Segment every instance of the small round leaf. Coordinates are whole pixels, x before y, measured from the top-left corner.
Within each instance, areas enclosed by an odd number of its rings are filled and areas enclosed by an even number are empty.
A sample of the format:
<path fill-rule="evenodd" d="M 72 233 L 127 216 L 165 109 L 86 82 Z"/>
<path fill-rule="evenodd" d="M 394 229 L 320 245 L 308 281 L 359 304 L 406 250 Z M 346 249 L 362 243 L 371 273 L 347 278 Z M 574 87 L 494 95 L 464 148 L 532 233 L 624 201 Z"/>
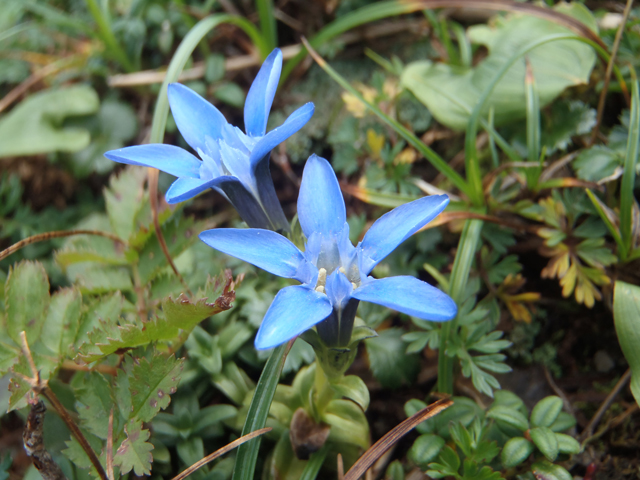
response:
<path fill-rule="evenodd" d="M 557 418 L 562 409 L 562 400 L 556 396 L 549 396 L 539 401 L 533 409 L 530 417 L 531 423 L 534 427 L 550 427 Z"/>
<path fill-rule="evenodd" d="M 418 437 L 409 451 L 408 455 L 410 459 L 424 471 L 427 467 L 438 455 L 445 444 L 445 440 L 440 436 L 433 434 L 424 434 Z"/>
<path fill-rule="evenodd" d="M 503 448 L 501 455 L 501 459 L 504 466 L 508 468 L 515 467 L 524 461 L 535 449 L 534 445 L 526 439 L 522 437 L 514 437 L 507 441 Z"/>
<path fill-rule="evenodd" d="M 534 444 L 549 461 L 553 461 L 557 458 L 559 451 L 558 441 L 555 433 L 546 427 L 538 427 L 530 429 L 529 433 Z"/>
<path fill-rule="evenodd" d="M 567 454 L 576 454 L 580 452 L 582 448 L 579 442 L 575 439 L 569 435 L 564 434 L 560 433 L 555 433 L 558 443 L 558 448 L 560 453 Z"/>

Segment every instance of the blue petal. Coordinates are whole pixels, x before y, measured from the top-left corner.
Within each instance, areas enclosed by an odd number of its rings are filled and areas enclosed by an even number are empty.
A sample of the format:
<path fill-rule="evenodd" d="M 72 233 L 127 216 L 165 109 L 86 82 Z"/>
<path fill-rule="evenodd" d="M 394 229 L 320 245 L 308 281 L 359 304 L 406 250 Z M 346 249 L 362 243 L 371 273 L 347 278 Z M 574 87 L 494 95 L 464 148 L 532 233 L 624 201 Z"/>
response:
<path fill-rule="evenodd" d="M 206 152 L 205 142 L 207 136 L 216 139 L 221 138 L 221 129 L 227 122 L 218 109 L 195 92 L 187 87 L 177 83 L 173 83 L 168 86 L 167 92 L 172 114 L 180 132 L 188 144 L 195 150 L 201 149 Z"/>
<path fill-rule="evenodd" d="M 331 314 L 332 308 L 327 296 L 303 285 L 284 287 L 276 296 L 265 316 L 255 339 L 255 347 L 260 350 L 272 348 L 284 343 L 299 335 L 325 319 Z"/>
<path fill-rule="evenodd" d="M 271 229 L 278 231 L 288 232 L 290 227 L 279 200 L 277 196 L 269 168 L 269 162 L 267 161 L 258 164 L 253 173 L 253 177 L 260 200 L 265 212 L 268 217 L 271 224 Z"/>
<path fill-rule="evenodd" d="M 378 263 L 389 254 L 406 239 L 428 223 L 445 209 L 450 200 L 447 195 L 431 195 L 400 206 L 387 213 L 378 219 L 365 234 L 360 246 L 365 258 L 362 266 L 364 275 L 368 274 L 373 268 Z"/>
<path fill-rule="evenodd" d="M 156 168 L 172 175 L 179 177 L 184 177 L 199 178 L 199 170 L 202 163 L 198 158 L 181 148 L 172 145 L 156 144 L 133 146 L 109 151 L 104 154 L 110 160 L 125 164 L 150 167 Z"/>
<path fill-rule="evenodd" d="M 423 319 L 434 321 L 445 321 L 453 319 L 457 313 L 457 307 L 455 303 L 448 295 L 434 287 L 413 277 L 407 276 L 396 276 L 379 279 L 371 279 L 353 291 L 352 296 L 358 300 L 371 302 Z"/>
<path fill-rule="evenodd" d="M 250 163 L 253 168 L 271 152 L 271 150 L 294 134 L 304 126 L 310 119 L 314 112 L 314 104 L 309 102 L 296 110 L 289 116 L 283 124 L 271 131 L 259 140 L 253 148 L 251 152 Z"/>
<path fill-rule="evenodd" d="M 207 180 L 203 180 L 195 178 L 182 177 L 177 179 L 166 192 L 165 196 L 167 203 L 174 204 L 182 202 L 194 197 L 200 193 L 210 188 L 218 186 L 221 183 L 228 177 L 219 177 Z"/>
<path fill-rule="evenodd" d="M 314 231 L 325 236 L 341 232 L 346 221 L 345 203 L 335 174 L 328 161 L 313 154 L 307 160 L 304 170 L 297 204 L 299 220 L 304 234 L 308 239 Z"/>
<path fill-rule="evenodd" d="M 281 235 L 273 231 L 253 228 L 247 229 L 240 229 L 225 228 L 204 231 L 199 235 L 200 239 L 210 246 L 217 250 L 245 261 L 276 275 L 287 278 L 294 278 L 301 264 L 304 260 L 303 255 L 293 243 Z"/>
<path fill-rule="evenodd" d="M 328 276 L 326 282 L 326 294 L 334 308 L 341 310 L 345 307 L 350 298 L 353 291 L 353 287 L 352 285 L 344 274 L 338 270 L 336 270 Z"/>
<path fill-rule="evenodd" d="M 254 136 L 262 136 L 265 134 L 268 117 L 279 81 L 282 67 L 282 53 L 279 49 L 275 49 L 265 60 L 248 93 L 245 103 L 244 111 L 245 129 L 247 135 Z"/>

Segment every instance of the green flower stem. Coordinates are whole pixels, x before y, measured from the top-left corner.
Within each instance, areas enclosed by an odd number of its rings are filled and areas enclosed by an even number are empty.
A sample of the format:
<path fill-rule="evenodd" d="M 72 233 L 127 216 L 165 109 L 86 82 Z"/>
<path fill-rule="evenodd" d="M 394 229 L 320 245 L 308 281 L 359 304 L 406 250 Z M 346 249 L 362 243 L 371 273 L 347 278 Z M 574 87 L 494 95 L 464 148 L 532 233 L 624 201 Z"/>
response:
<path fill-rule="evenodd" d="M 463 295 L 475 254 L 483 224 L 482 220 L 473 219 L 466 221 L 460 240 L 451 275 L 449 294 L 459 306 Z M 438 361 L 438 375 L 437 388 L 440 393 L 452 394 L 454 381 L 453 376 L 453 358 L 446 355 L 446 351 L 452 336 L 457 334 L 457 317 L 451 321 L 443 323 L 441 330 L 441 334 Z"/>

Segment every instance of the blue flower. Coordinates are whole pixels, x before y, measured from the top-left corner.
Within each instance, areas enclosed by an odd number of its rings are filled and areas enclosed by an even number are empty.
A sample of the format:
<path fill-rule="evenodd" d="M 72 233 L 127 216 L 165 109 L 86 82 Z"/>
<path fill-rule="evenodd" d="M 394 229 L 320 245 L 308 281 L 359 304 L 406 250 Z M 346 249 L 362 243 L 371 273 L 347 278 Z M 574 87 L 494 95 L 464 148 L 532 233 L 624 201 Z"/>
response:
<path fill-rule="evenodd" d="M 269 159 L 271 150 L 296 132 L 308 122 L 314 111 L 314 103 L 308 103 L 298 109 L 280 126 L 266 134 L 267 121 L 280 76 L 282 65 L 282 52 L 277 48 L 267 57 L 250 89 L 246 99 L 244 111 L 246 134 L 236 127 L 229 124 L 217 108 L 190 89 L 180 84 L 169 84 L 167 92 L 172 113 L 178 128 L 186 141 L 198 154 L 201 160 L 185 150 L 175 146 L 160 144 L 133 146 L 107 152 L 105 156 L 114 161 L 127 164 L 153 167 L 178 177 L 166 193 L 166 201 L 171 204 L 184 201 L 209 188 L 213 188 L 225 195 L 249 226 L 274 230 L 288 230 L 289 226 L 276 195 L 269 169 Z"/>
<path fill-rule="evenodd" d="M 399 276 L 376 279 L 369 276 L 372 269 L 401 243 L 443 211 L 449 201 L 447 195 L 436 195 L 422 198 L 398 207 L 379 218 L 366 233 L 362 241 L 355 248 L 350 241 L 344 201 L 334 171 L 325 159 L 312 155 L 305 165 L 298 201 L 298 216 L 306 241 L 305 252 L 300 251 L 290 240 L 275 232 L 261 229 L 215 229 L 202 232 L 199 238 L 211 247 L 255 265 L 275 275 L 300 281 L 302 285 L 285 287 L 276 296 L 267 312 L 256 337 L 255 346 L 259 349 L 268 349 L 283 343 L 317 325 L 318 333 L 328 346 L 345 346 L 349 343 L 358 302 L 366 301 L 382 305 L 419 318 L 435 321 L 451 320 L 457 313 L 456 304 L 447 294 L 411 276 Z"/>

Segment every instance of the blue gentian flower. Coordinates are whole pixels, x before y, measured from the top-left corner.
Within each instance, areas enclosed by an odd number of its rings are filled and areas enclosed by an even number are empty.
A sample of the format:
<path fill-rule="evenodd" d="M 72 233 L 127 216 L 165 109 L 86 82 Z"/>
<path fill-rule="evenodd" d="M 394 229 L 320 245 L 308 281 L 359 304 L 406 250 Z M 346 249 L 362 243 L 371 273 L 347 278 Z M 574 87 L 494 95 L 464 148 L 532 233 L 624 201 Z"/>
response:
<path fill-rule="evenodd" d="M 178 128 L 186 141 L 198 154 L 201 160 L 185 150 L 175 146 L 159 144 L 133 146 L 107 152 L 105 156 L 114 161 L 127 164 L 153 167 L 178 177 L 166 193 L 166 201 L 171 204 L 184 201 L 209 188 L 213 188 L 223 193 L 250 227 L 278 230 L 288 230 L 289 226 L 276 195 L 269 169 L 269 159 L 271 150 L 296 132 L 308 122 L 314 111 L 314 103 L 308 103 L 293 112 L 282 125 L 266 133 L 267 121 L 282 69 L 282 52 L 276 48 L 264 62 L 247 95 L 244 111 L 246 134 L 236 127 L 229 124 L 219 110 L 192 90 L 180 84 L 170 84 L 167 91 L 170 107 Z"/>
<path fill-rule="evenodd" d="M 449 201 L 447 195 L 435 195 L 419 199 L 396 208 L 379 218 L 371 227 L 356 247 L 350 242 L 345 205 L 335 173 L 325 159 L 312 155 L 305 165 L 298 201 L 298 218 L 306 240 L 305 252 L 300 251 L 290 240 L 275 232 L 262 229 L 215 229 L 202 232 L 199 238 L 211 247 L 255 265 L 275 275 L 300 281 L 301 285 L 285 287 L 279 292 L 268 310 L 256 336 L 255 345 L 257 349 L 268 349 L 283 343 L 317 325 L 318 334 L 328 346 L 347 346 L 350 340 L 358 301 L 366 301 L 382 305 L 419 318 L 435 321 L 451 320 L 457 313 L 456 304 L 449 296 L 436 288 L 411 276 L 399 276 L 375 279 L 368 275 L 373 268 L 401 243 L 443 211 Z"/>

